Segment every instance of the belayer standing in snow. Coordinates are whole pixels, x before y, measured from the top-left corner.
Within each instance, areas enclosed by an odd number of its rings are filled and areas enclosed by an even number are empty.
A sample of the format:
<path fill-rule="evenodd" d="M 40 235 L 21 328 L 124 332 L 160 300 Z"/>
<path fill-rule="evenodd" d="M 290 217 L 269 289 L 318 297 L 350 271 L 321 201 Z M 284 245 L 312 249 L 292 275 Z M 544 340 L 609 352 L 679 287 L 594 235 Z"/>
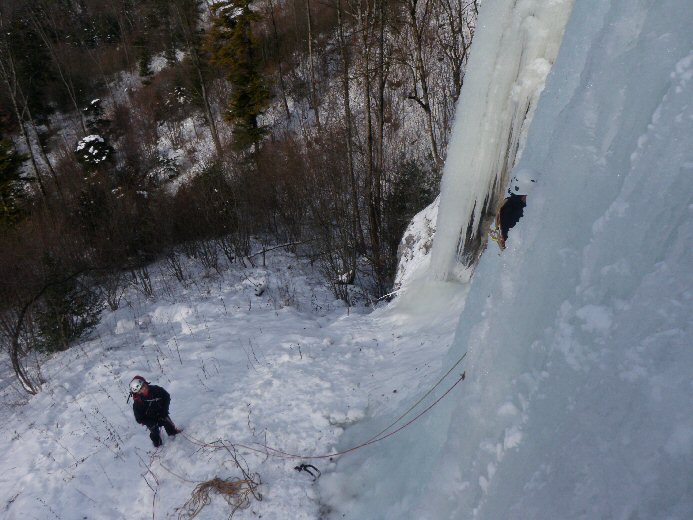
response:
<path fill-rule="evenodd" d="M 497 241 L 501 249 L 505 249 L 505 243 L 507 239 L 509 230 L 516 225 L 523 215 L 526 206 L 527 194 L 531 187 L 532 183 L 536 182 L 527 171 L 522 170 L 513 178 L 509 195 L 505 200 L 498 213 L 496 220 L 495 240 Z"/>
<path fill-rule="evenodd" d="M 133 411 L 136 422 L 145 426 L 150 430 L 150 438 L 156 448 L 162 445 L 162 441 L 159 428 L 163 427 L 169 436 L 174 436 L 181 431 L 175 425 L 169 416 L 170 395 L 164 388 L 148 383 L 142 376 L 136 375 L 130 383 L 130 394 L 133 398 Z"/>

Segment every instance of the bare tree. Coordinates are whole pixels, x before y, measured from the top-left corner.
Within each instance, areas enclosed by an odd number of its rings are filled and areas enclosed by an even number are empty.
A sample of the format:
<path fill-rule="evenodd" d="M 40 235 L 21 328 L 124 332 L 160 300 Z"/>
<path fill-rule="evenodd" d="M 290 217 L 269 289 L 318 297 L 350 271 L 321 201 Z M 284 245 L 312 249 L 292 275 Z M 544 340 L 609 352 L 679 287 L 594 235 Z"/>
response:
<path fill-rule="evenodd" d="M 280 88 L 282 104 L 284 109 L 287 122 L 290 122 L 291 118 L 287 97 L 285 80 L 284 77 L 283 64 L 281 58 L 278 61 L 278 79 Z M 275 14 L 275 9 L 273 0 L 268 0 L 269 16 L 272 25 L 273 41 L 275 48 L 275 53 L 278 49 L 279 43 L 279 39 Z"/>
<path fill-rule="evenodd" d="M 449 64 L 452 78 L 452 102 L 455 103 L 459 97 L 463 83 L 464 69 L 468 59 L 475 28 L 477 8 L 477 0 L 437 0 L 438 5 L 434 12 L 434 25 L 436 29 L 436 41 L 444 57 Z"/>
<path fill-rule="evenodd" d="M 412 81 L 412 89 L 407 97 L 415 102 L 424 110 L 426 126 L 429 135 L 432 157 L 438 166 L 442 166 L 442 159 L 440 155 L 433 114 L 429 84 L 429 71 L 426 59 L 424 55 L 426 49 L 430 47 L 429 36 L 431 15 L 434 5 L 434 0 L 402 0 L 405 12 L 405 22 L 409 30 L 411 41 L 413 56 L 404 56 L 404 61 L 410 69 Z"/>
<path fill-rule="evenodd" d="M 222 147 L 208 94 L 207 82 L 203 72 L 202 61 L 200 53 L 200 41 L 197 26 L 199 19 L 199 15 L 196 3 L 187 1 L 176 0 L 171 2 L 171 7 L 174 11 L 184 37 L 185 45 L 191 60 L 197 79 L 197 84 L 202 102 L 205 118 L 209 126 L 217 155 L 221 156 L 222 152 Z"/>
<path fill-rule="evenodd" d="M 28 11 L 29 19 L 33 28 L 48 52 L 71 102 L 78 118 L 81 128 L 85 135 L 88 133 L 83 115 L 79 105 L 76 88 L 75 88 L 71 74 L 65 64 L 66 59 L 61 50 L 61 46 L 58 40 L 59 29 L 57 23 L 55 12 L 39 0 L 30 4 Z"/>
<path fill-rule="evenodd" d="M 321 126 L 317 90 L 315 68 L 315 59 L 313 49 L 313 24 L 310 4 L 310 0 L 306 0 L 307 33 L 308 51 L 308 61 L 310 76 L 310 91 L 311 105 L 315 115 L 317 130 L 321 133 Z"/>
<path fill-rule="evenodd" d="M 340 49 L 342 60 L 342 90 L 344 109 L 344 124 L 346 136 L 347 156 L 347 164 L 350 183 L 352 211 L 354 215 L 353 224 L 353 230 L 354 236 L 358 238 L 360 250 L 365 246 L 365 240 L 361 220 L 359 205 L 360 196 L 359 195 L 360 190 L 355 171 L 354 163 L 353 120 L 350 97 L 351 97 L 350 66 L 350 53 L 345 35 L 344 13 L 343 12 L 342 0 L 337 0 L 338 30 Z"/>
<path fill-rule="evenodd" d="M 5 16 L 0 11 L 0 78 L 5 87 L 12 104 L 13 111 L 17 120 L 23 138 L 29 153 L 29 158 L 40 190 L 45 201 L 48 196 L 36 159 L 33 146 L 27 130 L 24 115 L 24 109 L 20 110 L 20 105 L 25 99 L 22 93 L 21 87 L 17 71 L 15 59 L 10 46 L 6 38 L 7 32 Z"/>

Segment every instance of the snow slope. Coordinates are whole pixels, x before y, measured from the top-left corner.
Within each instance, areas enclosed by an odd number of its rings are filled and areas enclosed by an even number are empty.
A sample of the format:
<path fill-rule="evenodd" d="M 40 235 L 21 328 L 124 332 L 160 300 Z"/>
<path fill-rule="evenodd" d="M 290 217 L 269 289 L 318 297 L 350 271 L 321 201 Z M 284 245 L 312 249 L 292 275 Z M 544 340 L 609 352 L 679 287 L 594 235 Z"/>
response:
<path fill-rule="evenodd" d="M 501 256 L 492 244 L 477 268 L 445 367 L 467 350 L 466 381 L 455 397 L 441 402 L 426 419 L 364 460 L 342 458 L 335 473 L 323 480 L 322 493 L 338 506 L 334 518 L 423 519 L 693 519 L 693 417 L 690 400 L 693 389 L 693 353 L 691 338 L 693 319 L 693 52 L 693 5 L 690 1 L 586 0 L 575 3 L 560 52 L 539 102 L 519 167 L 532 168 L 540 177 L 522 221 L 510 234 L 509 247 Z M 351 442 L 349 430 L 341 442 Z"/>
<path fill-rule="evenodd" d="M 189 499 L 197 483 L 214 478 L 243 477 L 227 451 L 198 445 L 222 440 L 227 445 L 243 444 L 237 452 L 251 472 L 261 476 L 263 501 L 252 501 L 248 509 L 237 512 L 235 518 L 318 519 L 322 505 L 311 476 L 293 470 L 301 462 L 310 462 L 325 473 L 334 465 L 330 460 L 287 459 L 266 454 L 261 444 L 299 454 L 329 454 L 346 427 L 368 416 L 379 416 L 402 407 L 407 398 L 429 385 L 440 369 L 443 353 L 450 343 L 463 301 L 464 287 L 427 288 L 432 297 L 423 326 L 404 299 L 396 305 L 367 314 L 336 301 L 308 262 L 277 251 L 267 253 L 267 268 L 227 266 L 222 275 L 200 271 L 191 261 L 183 267 L 190 277 L 184 286 L 173 281 L 164 263 L 151 266 L 156 297 L 147 298 L 131 288 L 117 311 L 105 313 L 94 338 L 48 360 L 41 369 L 46 382 L 41 393 L 28 400 L 12 385 L 2 391 L 0 450 L 0 517 L 8 519 L 113 519 L 178 518 L 178 509 Z M 145 428 L 134 423 L 130 404 L 126 403 L 127 385 L 135 373 L 165 387 L 172 395 L 171 416 L 185 432 L 174 439 L 164 436 L 164 447 L 154 450 Z M 221 498 L 213 497 L 197 519 L 227 518 L 231 510 Z"/>

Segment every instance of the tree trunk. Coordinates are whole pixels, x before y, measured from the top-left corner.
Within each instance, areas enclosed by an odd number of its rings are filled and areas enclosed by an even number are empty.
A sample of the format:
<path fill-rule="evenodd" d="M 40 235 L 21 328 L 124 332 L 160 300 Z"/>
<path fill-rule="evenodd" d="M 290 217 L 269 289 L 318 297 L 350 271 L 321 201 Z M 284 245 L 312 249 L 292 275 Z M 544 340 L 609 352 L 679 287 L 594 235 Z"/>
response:
<path fill-rule="evenodd" d="M 35 157 L 33 147 L 26 128 L 23 113 L 19 110 L 18 101 L 18 81 L 14 64 L 14 59 L 7 47 L 3 45 L 2 54 L 5 56 L 0 56 L 0 74 L 5 85 L 12 104 L 14 113 L 20 128 L 20 131 L 28 149 L 30 161 L 44 201 L 48 201 L 48 194 L 43 183 L 42 177 Z"/>
<path fill-rule="evenodd" d="M 222 147 L 214 117 L 212 111 L 207 92 L 205 81 L 202 72 L 199 57 L 196 48 L 190 51 L 191 55 L 194 55 L 193 61 L 199 80 L 205 115 L 210 128 L 210 130 L 217 154 L 220 158 L 222 154 Z"/>
<path fill-rule="evenodd" d="M 88 133 L 82 111 L 79 106 L 75 89 L 71 79 L 64 69 L 54 46 L 50 40 L 43 27 L 37 18 L 37 13 L 30 9 L 30 19 L 34 28 L 48 51 L 57 70 L 61 80 L 73 105 L 75 112 L 78 116 L 81 127 L 85 135 Z M 57 30 L 54 26 L 54 33 L 57 34 Z M 51 21 L 50 16 L 46 20 Z"/>
<path fill-rule="evenodd" d="M 288 104 L 284 79 L 282 60 L 278 58 L 278 72 L 280 89 L 282 98 L 282 102 L 288 124 L 291 120 L 291 115 Z M 272 0 L 269 0 L 270 14 L 273 30 L 275 49 L 277 51 L 279 43 L 278 32 L 274 12 L 274 5 Z"/>
<path fill-rule="evenodd" d="M 37 145 L 40 155 L 47 167 L 52 177 L 58 193 L 62 201 L 64 201 L 64 195 L 57 175 L 48 157 L 44 147 L 40 140 L 39 134 L 28 106 L 28 104 L 25 104 L 25 109 L 27 113 L 31 127 L 35 135 Z"/>
<path fill-rule="evenodd" d="M 21 363 L 22 351 L 20 343 L 21 332 L 25 321 L 27 312 L 34 300 L 32 302 L 25 304 L 18 313 L 13 325 L 8 329 L 10 343 L 9 346 L 9 356 L 13 370 L 19 381 L 23 389 L 28 393 L 32 395 L 36 395 L 40 389 L 38 385 L 33 382 Z"/>
<path fill-rule="evenodd" d="M 320 119 L 317 95 L 313 50 L 312 19 L 310 7 L 310 0 L 306 0 L 306 7 L 308 34 L 308 55 L 311 90 L 310 89 L 311 97 L 311 104 L 315 115 L 317 128 L 319 133 L 322 133 Z"/>
<path fill-rule="evenodd" d="M 358 249 L 365 249 L 365 239 L 361 222 L 359 203 L 359 194 L 358 183 L 356 178 L 354 164 L 353 133 L 352 116 L 350 102 L 350 88 L 349 69 L 350 65 L 349 54 L 344 35 L 343 13 L 341 0 L 337 1 L 337 9 L 339 36 L 343 67 L 342 74 L 343 99 L 345 114 L 345 128 L 347 136 L 347 162 L 351 185 L 351 197 L 353 212 L 353 228 L 354 236 L 358 242 Z"/>
<path fill-rule="evenodd" d="M 375 184 L 375 192 L 376 204 L 379 209 L 380 217 L 382 210 L 383 178 L 384 165 L 385 161 L 384 155 L 385 143 L 384 129 L 385 127 L 385 93 L 387 77 L 387 62 L 385 54 L 385 37 L 386 17 L 385 2 L 378 2 L 378 20 L 379 24 L 378 45 L 378 89 L 377 93 L 378 97 L 378 110 L 377 114 L 378 126 L 377 144 L 375 170 L 376 175 Z"/>
<path fill-rule="evenodd" d="M 364 88 L 363 92 L 364 98 L 364 106 L 366 118 L 366 200 L 368 212 L 369 233 L 371 256 L 371 261 L 381 290 L 383 286 L 383 267 L 380 234 L 380 224 L 381 214 L 379 197 L 380 187 L 380 177 L 375 158 L 375 144 L 373 122 L 373 106 L 371 69 L 373 54 L 373 35 L 376 21 L 374 4 L 367 0 L 365 4 L 365 11 L 359 4 L 359 21 L 361 34 Z"/>
<path fill-rule="evenodd" d="M 418 0 L 408 0 L 408 20 L 412 33 L 414 46 L 415 92 L 409 97 L 416 101 L 423 109 L 426 115 L 426 125 L 429 136 L 432 155 L 437 166 L 442 166 L 442 160 L 439 154 L 437 141 L 430 99 L 428 80 L 428 71 L 423 56 L 423 45 L 424 29 L 426 25 L 426 21 L 430 12 L 430 0 L 425 0 L 423 10 L 423 19 L 419 21 L 418 14 Z M 419 97 L 417 83 L 421 86 L 421 94 Z"/>

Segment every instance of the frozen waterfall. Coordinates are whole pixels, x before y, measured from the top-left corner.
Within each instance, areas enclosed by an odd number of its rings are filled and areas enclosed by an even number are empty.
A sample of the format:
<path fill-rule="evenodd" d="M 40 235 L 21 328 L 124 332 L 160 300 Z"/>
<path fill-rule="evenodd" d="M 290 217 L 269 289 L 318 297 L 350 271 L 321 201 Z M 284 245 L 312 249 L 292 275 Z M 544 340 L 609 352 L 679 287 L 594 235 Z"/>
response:
<path fill-rule="evenodd" d="M 484 3 L 458 108 L 444 171 L 436 234 L 430 267 L 435 278 L 445 280 L 451 277 L 466 281 L 485 237 L 479 236 L 485 218 L 493 218 L 503 197 L 509 174 L 520 154 L 545 80 L 558 52 L 573 0 L 556 0 L 549 2 L 533 0 L 508 1 L 492 0 Z"/>
<path fill-rule="evenodd" d="M 558 45 L 569 2 L 485 1 L 448 154 L 432 262 L 435 278 L 448 279 L 466 275 L 457 260 L 468 223 L 478 227 L 489 193 L 501 196 L 509 167 L 530 168 L 541 175 L 521 222 L 512 231 L 508 248 L 502 254 L 490 246 L 477 266 L 445 368 L 467 351 L 465 386 L 409 430 L 358 460 L 342 460 L 331 488 L 349 498 L 349 510 L 336 510 L 334 518 L 352 519 L 479 520 L 573 520 L 612 519 L 683 520 L 693 518 L 693 415 L 690 408 L 693 391 L 693 145 L 693 3 L 688 0 L 582 0 L 574 3 L 559 52 L 537 104 L 536 95 Z M 520 91 L 527 73 L 536 87 Z M 529 129 L 524 115 L 536 108 Z"/>

